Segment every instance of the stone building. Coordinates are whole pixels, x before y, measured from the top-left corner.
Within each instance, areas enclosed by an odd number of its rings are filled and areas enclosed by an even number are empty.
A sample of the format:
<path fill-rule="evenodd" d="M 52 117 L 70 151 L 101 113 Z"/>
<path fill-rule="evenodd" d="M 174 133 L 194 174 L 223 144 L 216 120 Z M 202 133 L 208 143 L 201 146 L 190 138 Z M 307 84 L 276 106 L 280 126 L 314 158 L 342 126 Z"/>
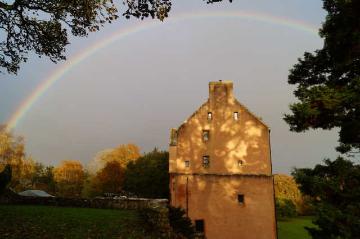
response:
<path fill-rule="evenodd" d="M 197 231 L 208 239 L 225 239 L 229 238 L 258 239 L 272 239 L 277 238 L 274 197 L 274 190 L 272 172 L 269 128 L 245 107 L 236 100 L 233 94 L 233 83 L 228 81 L 209 82 L 209 99 L 177 129 L 172 129 L 171 134 L 169 166 L 171 198 L 171 205 L 183 208 L 194 223 Z"/>

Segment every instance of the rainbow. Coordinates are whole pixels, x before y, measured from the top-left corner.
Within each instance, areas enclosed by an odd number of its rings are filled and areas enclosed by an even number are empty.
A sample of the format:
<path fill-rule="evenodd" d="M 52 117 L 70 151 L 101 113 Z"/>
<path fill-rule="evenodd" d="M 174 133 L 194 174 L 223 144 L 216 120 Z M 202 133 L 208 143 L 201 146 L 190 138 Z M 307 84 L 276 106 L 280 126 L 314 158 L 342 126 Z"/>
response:
<path fill-rule="evenodd" d="M 150 21 L 144 21 L 119 30 L 91 45 L 65 61 L 60 67 L 56 68 L 54 72 L 50 73 L 42 83 L 38 85 L 34 91 L 25 99 L 10 117 L 6 124 L 6 128 L 10 130 L 14 129 L 22 118 L 23 119 L 27 113 L 35 103 L 46 91 L 75 67 L 88 58 L 100 50 L 115 42 L 133 34 L 156 27 L 160 26 L 164 23 L 154 20 Z M 266 14 L 257 12 L 238 11 L 228 12 L 218 12 L 195 12 L 184 14 L 180 14 L 175 16 L 171 16 L 165 21 L 168 23 L 178 22 L 183 20 L 207 18 L 229 18 L 244 19 L 286 27 L 312 34 L 317 34 L 317 27 L 301 21 Z"/>

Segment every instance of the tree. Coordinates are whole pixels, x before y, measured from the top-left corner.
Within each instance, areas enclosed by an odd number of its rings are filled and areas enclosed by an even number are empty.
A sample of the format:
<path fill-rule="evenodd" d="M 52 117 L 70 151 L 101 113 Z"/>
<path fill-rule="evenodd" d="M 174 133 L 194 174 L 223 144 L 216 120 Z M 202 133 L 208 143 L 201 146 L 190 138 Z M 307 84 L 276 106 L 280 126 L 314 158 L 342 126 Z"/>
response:
<path fill-rule="evenodd" d="M 169 190 L 168 157 L 168 152 L 164 151 L 159 151 L 155 148 L 152 152 L 146 154 L 135 161 L 130 162 L 127 166 L 125 173 L 124 186 L 124 190 L 131 192 L 137 195 L 142 197 L 155 198 L 169 198 Z"/>
<path fill-rule="evenodd" d="M 360 20 L 360 1 L 356 0 L 324 0 L 324 8 L 328 13 L 326 20 L 320 30 L 320 36 L 325 39 L 323 48 L 311 53 L 306 52 L 303 57 L 293 68 L 290 72 L 288 83 L 293 84 L 297 87 L 293 94 L 298 98 L 299 102 L 292 104 L 290 107 L 292 114 L 285 115 L 285 121 L 289 124 L 292 131 L 300 132 L 313 128 L 330 129 L 340 127 L 339 138 L 340 145 L 337 149 L 341 152 L 348 152 L 351 150 L 360 150 Z"/>
<path fill-rule="evenodd" d="M 2 194 L 9 184 L 10 183 L 12 174 L 11 167 L 10 165 L 6 165 L 4 169 L 0 173 L 0 195 Z"/>
<path fill-rule="evenodd" d="M 121 167 L 125 168 L 128 163 L 135 160 L 140 157 L 139 147 L 133 144 L 122 144 L 124 145 L 119 145 L 118 147 L 111 149 L 107 149 L 102 151 L 98 153 L 89 166 L 91 173 L 95 173 L 94 174 L 105 167 L 106 163 L 114 161 L 116 161 L 120 163 Z"/>
<path fill-rule="evenodd" d="M 295 206 L 295 213 L 292 214 L 295 215 L 296 213 L 303 214 L 309 212 L 308 205 L 305 203 L 306 201 L 300 191 L 296 182 L 294 178 L 288 175 L 276 174 L 274 177 L 274 182 L 275 196 L 277 204 L 277 209 L 284 209 L 284 211 L 288 211 L 292 207 L 291 204 Z"/>
<path fill-rule="evenodd" d="M 182 236 L 179 238 L 187 238 L 192 239 L 190 238 L 195 238 L 195 229 L 192 223 L 190 218 L 186 216 L 185 210 L 179 207 L 175 207 L 169 206 L 169 222 L 173 232 L 177 235 Z"/>
<path fill-rule="evenodd" d="M 290 129 L 297 132 L 305 131 L 311 128 L 331 129 L 339 127 L 339 145 L 336 149 L 342 153 L 359 153 L 360 147 L 360 20 L 360 0 L 324 0 L 324 9 L 329 13 L 320 31 L 320 36 L 325 39 L 323 48 L 311 53 L 306 52 L 303 57 L 293 68 L 290 73 L 288 82 L 297 86 L 294 94 L 300 101 L 289 106 L 293 114 L 285 115 L 284 120 L 290 125 Z M 315 224 L 319 227 L 314 229 L 308 229 L 313 238 L 358 238 L 359 232 L 360 199 L 359 188 L 360 177 L 359 170 L 359 165 L 340 157 L 334 161 L 325 160 L 325 165 L 318 165 L 313 169 L 295 169 L 293 174 L 303 193 L 310 196 L 315 206 Z"/>
<path fill-rule="evenodd" d="M 32 180 L 31 185 L 32 183 L 32 188 L 35 189 L 43 190 L 51 194 L 55 194 L 55 188 L 54 171 L 53 173 L 54 167 L 52 166 L 46 166 L 41 163 L 37 162 L 36 162 L 34 166 L 34 171 L 32 176 Z"/>
<path fill-rule="evenodd" d="M 18 191 L 26 189 L 31 185 L 31 176 L 33 171 L 33 167 L 34 163 L 32 159 L 26 156 L 25 151 L 25 147 L 23 138 L 19 137 L 15 137 L 14 135 L 7 131 L 5 127 L 0 127 L 0 170 L 4 169 L 6 165 L 10 165 L 12 170 L 12 178 L 9 186 L 15 190 Z"/>
<path fill-rule="evenodd" d="M 118 161 L 111 161 L 106 163 L 105 167 L 99 171 L 96 175 L 95 180 L 96 187 L 98 192 L 107 193 L 118 193 L 121 191 L 123 183 L 124 175 L 124 169 Z"/>
<path fill-rule="evenodd" d="M 293 175 L 300 186 L 301 191 L 312 198 L 316 215 L 314 222 L 318 227 L 312 228 L 307 228 L 314 239 L 321 239 L 325 238 L 332 239 L 349 239 L 358 238 L 360 234 L 360 166 L 355 164 L 351 161 L 338 157 L 335 161 L 325 160 L 325 165 L 316 165 L 314 169 L 305 168 L 303 169 L 295 169 Z"/>
<path fill-rule="evenodd" d="M 87 36 L 89 32 L 96 31 L 106 23 L 110 23 L 114 20 L 118 18 L 116 5 L 110 0 L 16 0 L 10 1 L 4 0 L 0 0 L 0 31 L 3 37 L 0 42 L 0 67 L 4 68 L 10 73 L 17 73 L 20 63 L 25 62 L 29 52 L 33 52 L 39 56 L 44 56 L 49 57 L 51 61 L 56 62 L 65 59 L 65 48 L 68 43 L 68 30 L 72 35 L 80 37 Z M 127 18 L 134 17 L 143 19 L 149 17 L 156 18 L 162 21 L 167 17 L 172 5 L 170 0 L 121 0 L 126 9 L 123 15 Z M 207 3 L 219 2 L 223 0 L 207 0 Z"/>
<path fill-rule="evenodd" d="M 84 172 L 82 164 L 76 160 L 63 160 L 59 166 L 54 169 L 54 177 L 56 184 L 56 190 L 58 195 L 65 197 L 80 197 L 84 181 Z"/>

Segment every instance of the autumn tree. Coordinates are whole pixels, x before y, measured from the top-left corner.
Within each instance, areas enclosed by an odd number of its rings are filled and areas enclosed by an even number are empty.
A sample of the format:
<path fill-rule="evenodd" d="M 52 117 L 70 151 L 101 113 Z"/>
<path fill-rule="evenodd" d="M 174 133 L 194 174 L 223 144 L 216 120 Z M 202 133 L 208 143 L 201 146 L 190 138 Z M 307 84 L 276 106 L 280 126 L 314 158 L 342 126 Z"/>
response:
<path fill-rule="evenodd" d="M 299 187 L 294 178 L 291 176 L 283 174 L 274 174 L 274 183 L 275 197 L 278 207 L 286 207 L 288 208 L 292 207 L 290 204 L 294 205 L 296 211 L 295 214 L 307 215 L 312 213 L 312 208 L 310 202 L 309 204 L 310 199 L 302 194 L 299 189 Z"/>
<path fill-rule="evenodd" d="M 111 149 L 107 149 L 100 152 L 99 152 L 89 165 L 89 168 L 92 174 L 93 172 L 94 174 L 105 167 L 106 163 L 114 161 L 118 161 L 121 166 L 121 167 L 125 168 L 128 163 L 135 160 L 140 157 L 140 154 L 139 147 L 133 144 L 122 144 L 124 145 L 119 145 L 118 147 Z"/>
<path fill-rule="evenodd" d="M 3 170 L 6 165 L 10 165 L 12 170 L 12 179 L 9 186 L 17 191 L 23 190 L 29 188 L 31 185 L 31 178 L 34 167 L 34 161 L 30 157 L 26 157 L 25 152 L 25 147 L 23 138 L 19 137 L 16 137 L 11 133 L 6 130 L 6 127 L 0 127 L 0 170 Z"/>
<path fill-rule="evenodd" d="M 80 197 L 84 181 L 84 170 L 82 165 L 79 161 L 75 160 L 63 160 L 59 166 L 54 169 L 54 177 L 56 184 L 56 191 L 59 196 L 68 197 Z"/>
<path fill-rule="evenodd" d="M 124 175 L 124 169 L 121 165 L 119 161 L 111 161 L 106 163 L 105 167 L 98 172 L 97 173 L 94 180 L 95 180 L 95 185 L 97 189 L 97 192 L 106 193 L 118 193 L 122 190 Z"/>
<path fill-rule="evenodd" d="M 168 168 L 169 163 L 168 159 L 169 155 L 167 151 L 161 151 L 154 149 L 153 151 L 146 154 L 135 161 L 130 162 L 127 166 L 125 173 L 124 186 L 124 190 L 131 192 L 137 195 L 142 197 L 155 198 L 169 198 L 169 179 Z"/>
<path fill-rule="evenodd" d="M 37 162 L 35 162 L 34 167 L 34 169 L 32 177 L 32 183 L 31 181 L 32 186 L 31 188 L 45 191 L 51 194 L 55 194 L 55 188 L 54 171 L 53 173 L 54 167 L 52 166 L 45 166 L 44 164 Z"/>
<path fill-rule="evenodd" d="M 325 39 L 323 47 L 313 53 L 306 52 L 296 65 L 291 69 L 288 82 L 296 86 L 294 93 L 298 101 L 290 106 L 291 114 L 285 115 L 285 121 L 289 124 L 292 131 L 301 132 L 310 129 L 339 129 L 339 145 L 336 149 L 342 153 L 347 153 L 354 156 L 360 154 L 360 20 L 360 0 L 323 0 L 323 6 L 327 13 L 326 19 L 320 30 L 320 36 Z M 314 222 L 317 227 L 309 230 L 314 239 L 327 238 L 359 238 L 360 205 L 359 182 L 360 182 L 359 165 L 349 160 L 340 157 L 333 161 L 326 159 L 324 165 L 317 165 L 312 169 L 308 168 L 294 170 L 293 174 L 303 193 L 312 196 L 315 213 L 315 218 Z"/>

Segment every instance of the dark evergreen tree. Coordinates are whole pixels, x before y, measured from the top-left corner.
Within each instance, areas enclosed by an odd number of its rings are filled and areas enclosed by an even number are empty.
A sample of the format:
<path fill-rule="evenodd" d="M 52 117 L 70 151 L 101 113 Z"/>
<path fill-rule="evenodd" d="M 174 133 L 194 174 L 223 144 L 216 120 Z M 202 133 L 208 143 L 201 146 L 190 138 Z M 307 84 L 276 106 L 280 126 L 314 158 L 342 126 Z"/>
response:
<path fill-rule="evenodd" d="M 320 30 L 320 36 L 325 39 L 323 48 L 311 53 L 306 52 L 303 57 L 293 68 L 290 72 L 288 83 L 296 85 L 296 89 L 293 94 L 298 98 L 299 102 L 292 104 L 290 107 L 292 114 L 285 115 L 285 121 L 290 125 L 290 129 L 297 132 L 305 131 L 311 128 L 331 129 L 336 128 L 340 128 L 339 137 L 340 147 L 337 149 L 343 152 L 360 149 L 360 19 L 360 1 L 356 0 L 324 0 L 324 8 L 328 13 L 326 20 Z"/>
<path fill-rule="evenodd" d="M 289 124 L 292 131 L 300 132 L 313 128 L 330 129 L 339 128 L 339 145 L 336 149 L 342 153 L 351 153 L 358 155 L 360 148 L 360 0 L 323 0 L 325 9 L 328 13 L 319 34 L 324 40 L 323 48 L 311 53 L 306 52 L 290 72 L 288 83 L 296 85 L 295 95 L 299 101 L 290 106 L 292 113 L 285 115 L 285 121 Z M 334 161 L 325 160 L 325 165 L 318 165 L 313 169 L 295 169 L 293 174 L 303 193 L 310 196 L 313 201 L 316 216 L 314 222 L 318 227 L 309 230 L 313 238 L 341 239 L 359 238 L 360 232 L 360 193 L 359 189 L 360 175 L 359 165 L 353 162 L 340 157 Z"/>
<path fill-rule="evenodd" d="M 325 160 L 325 165 L 316 165 L 314 169 L 307 168 L 294 170 L 293 175 L 300 186 L 301 191 L 305 194 L 310 196 L 313 200 L 314 209 L 316 216 L 314 222 L 317 228 L 307 228 L 314 239 L 321 239 L 325 238 L 330 239 L 350 239 L 359 238 L 360 232 L 360 166 L 355 164 L 351 161 L 338 157 L 335 161 Z"/>
<path fill-rule="evenodd" d="M 165 151 L 159 151 L 155 149 L 151 152 L 146 154 L 135 161 L 128 163 L 125 173 L 124 185 L 123 186 L 124 190 L 136 194 L 137 196 L 151 198 L 169 198 L 169 180 L 168 167 L 169 163 L 168 160 L 169 154 Z"/>

